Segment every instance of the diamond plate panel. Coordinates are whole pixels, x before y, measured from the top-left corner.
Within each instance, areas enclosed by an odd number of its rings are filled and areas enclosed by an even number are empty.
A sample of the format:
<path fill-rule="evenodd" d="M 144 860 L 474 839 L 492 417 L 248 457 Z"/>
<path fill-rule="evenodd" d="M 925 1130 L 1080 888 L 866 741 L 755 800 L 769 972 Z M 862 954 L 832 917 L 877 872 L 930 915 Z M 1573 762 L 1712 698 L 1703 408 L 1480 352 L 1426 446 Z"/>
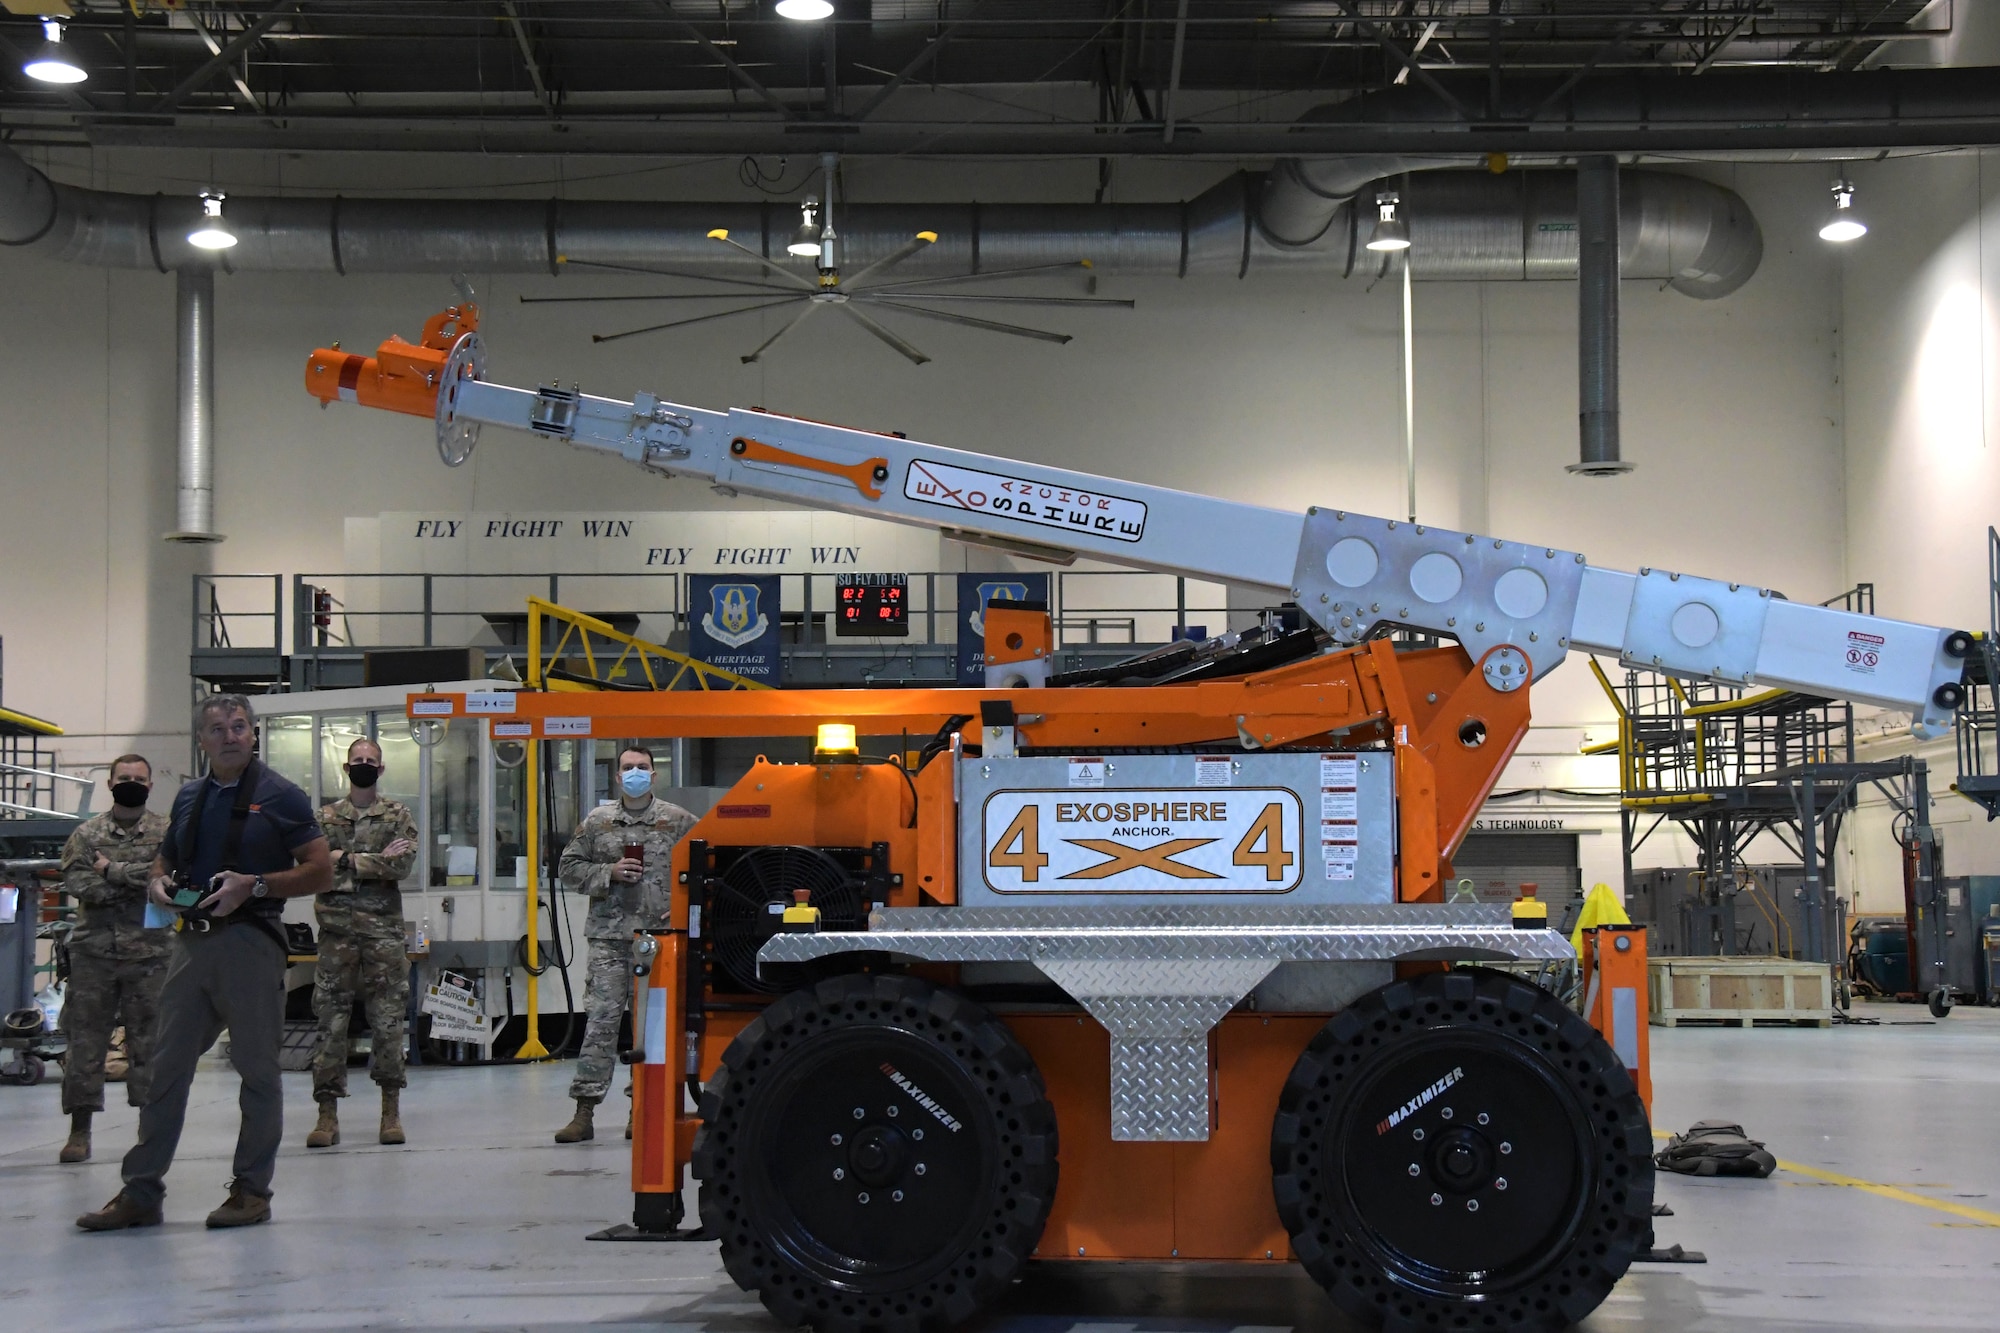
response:
<path fill-rule="evenodd" d="M 1110 1102 L 1111 1136 L 1114 1141 L 1204 1141 L 1209 1138 L 1208 1040 L 1205 1032 L 1195 1037 L 1126 1039 L 1113 1032 L 1110 1051 Z"/>

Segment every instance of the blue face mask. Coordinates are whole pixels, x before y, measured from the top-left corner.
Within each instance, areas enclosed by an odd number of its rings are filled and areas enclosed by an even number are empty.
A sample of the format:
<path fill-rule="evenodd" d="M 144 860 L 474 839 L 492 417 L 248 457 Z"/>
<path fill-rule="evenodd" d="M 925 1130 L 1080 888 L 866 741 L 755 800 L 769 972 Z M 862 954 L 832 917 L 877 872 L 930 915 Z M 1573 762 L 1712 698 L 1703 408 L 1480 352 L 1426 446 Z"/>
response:
<path fill-rule="evenodd" d="M 652 786 L 653 775 L 649 770 L 635 769 L 624 770 L 621 774 L 620 782 L 624 792 L 628 797 L 636 798 L 650 794 Z"/>

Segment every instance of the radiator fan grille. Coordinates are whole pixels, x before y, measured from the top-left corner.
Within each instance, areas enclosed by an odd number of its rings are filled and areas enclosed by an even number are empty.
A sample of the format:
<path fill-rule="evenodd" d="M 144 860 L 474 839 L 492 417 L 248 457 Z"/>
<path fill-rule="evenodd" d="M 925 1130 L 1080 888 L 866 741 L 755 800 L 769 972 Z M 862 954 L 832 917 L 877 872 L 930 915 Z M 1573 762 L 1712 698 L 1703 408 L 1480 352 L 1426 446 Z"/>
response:
<path fill-rule="evenodd" d="M 741 850 L 709 883 L 707 917 L 717 990 L 744 993 L 771 993 L 780 988 L 758 977 L 755 957 L 762 945 L 780 930 L 782 909 L 792 904 L 795 890 L 808 889 L 810 903 L 822 912 L 822 930 L 855 930 L 865 927 L 864 887 L 858 876 L 825 850 L 799 846 L 760 846 Z M 717 849 L 720 860 L 727 849 Z"/>

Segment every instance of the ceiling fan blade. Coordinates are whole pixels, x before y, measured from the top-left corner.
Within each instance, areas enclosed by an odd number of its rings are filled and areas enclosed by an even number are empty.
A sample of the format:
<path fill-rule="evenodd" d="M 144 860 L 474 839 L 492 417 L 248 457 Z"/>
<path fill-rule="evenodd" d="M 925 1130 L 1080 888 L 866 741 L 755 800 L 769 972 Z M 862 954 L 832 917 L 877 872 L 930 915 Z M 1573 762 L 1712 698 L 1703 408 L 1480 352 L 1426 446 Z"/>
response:
<path fill-rule="evenodd" d="M 988 320 L 946 311 L 905 304 L 898 300 L 876 298 L 876 303 L 896 308 L 905 312 L 936 320 L 1059 344 L 1068 344 L 1073 336 Z"/>
<path fill-rule="evenodd" d="M 922 285 L 937 285 L 985 281 L 1050 272 L 1093 268 L 1090 260 L 1077 260 L 1041 264 L 941 277 L 909 279 L 894 283 L 878 284 L 874 290 L 884 290 Z"/>
<path fill-rule="evenodd" d="M 740 300 L 746 299 L 747 294 L 739 291 L 725 292 L 681 294 L 619 294 L 598 296 L 518 297 L 520 304 L 531 304 L 699 300 L 731 299 Z M 762 289 L 786 299 L 800 299 L 798 294 L 773 286 Z"/>
<path fill-rule="evenodd" d="M 897 250 L 869 265 L 844 281 L 850 289 L 871 275 L 889 269 L 936 242 L 937 233 L 929 231 L 921 231 Z"/>
<path fill-rule="evenodd" d="M 840 305 L 840 309 L 878 338 L 902 354 L 914 364 L 920 365 L 928 362 L 931 358 L 897 335 L 855 308 L 851 302 Z"/>
<path fill-rule="evenodd" d="M 625 264 L 580 260 L 559 256 L 558 263 L 575 267 L 615 272 L 668 277 L 717 283 L 770 291 L 790 290 L 769 283 L 709 274 Z"/>
<path fill-rule="evenodd" d="M 607 335 L 592 334 L 593 344 L 620 340 L 634 336 L 725 318 L 730 316 L 792 303 L 802 298 L 788 296 L 779 300 L 767 301 L 726 311 L 715 312 Z"/>
<path fill-rule="evenodd" d="M 717 229 L 708 233 L 708 237 L 737 250 L 763 266 L 771 272 L 808 291 L 818 291 L 817 285 L 730 238 L 726 230 Z"/>
<path fill-rule="evenodd" d="M 795 328 L 816 309 L 819 303 L 805 300 L 799 313 L 751 353 L 740 358 L 741 362 L 745 364 L 755 363 L 776 343 Z"/>
<path fill-rule="evenodd" d="M 1134 308 L 1137 301 L 1129 299 L 976 293 L 932 292 L 897 290 L 890 293 L 878 287 L 870 292 L 883 292 L 899 300 L 926 300 L 1007 303 L 1060 306 L 1086 306 Z"/>

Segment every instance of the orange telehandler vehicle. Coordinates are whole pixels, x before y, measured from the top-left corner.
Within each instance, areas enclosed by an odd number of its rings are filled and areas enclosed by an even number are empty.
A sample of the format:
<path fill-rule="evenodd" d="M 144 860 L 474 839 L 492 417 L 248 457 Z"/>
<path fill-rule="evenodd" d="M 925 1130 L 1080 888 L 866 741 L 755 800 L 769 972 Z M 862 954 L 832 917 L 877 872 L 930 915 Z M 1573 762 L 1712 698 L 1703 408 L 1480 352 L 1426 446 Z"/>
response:
<path fill-rule="evenodd" d="M 1538 906 L 1443 902 L 1449 859 L 1528 727 L 1530 687 L 1575 648 L 1730 685 L 1773 684 L 1908 709 L 1920 734 L 1936 734 L 1958 706 L 1969 635 L 1788 602 L 1764 590 L 1662 571 L 1602 571 L 1574 553 L 1320 508 L 1287 513 L 780 416 L 486 383 L 474 307 L 433 318 L 422 344 L 385 343 L 376 357 L 316 350 L 304 376 L 313 395 L 433 417 L 445 461 L 463 462 L 484 423 L 513 427 L 738 491 L 919 525 L 1056 559 L 1078 554 L 1270 590 L 1302 607 L 1311 624 L 1174 645 L 1114 667 L 1060 674 L 1045 607 L 990 603 L 985 688 L 412 695 L 412 721 L 493 723 L 522 738 L 816 736 L 812 763 L 756 763 L 674 849 L 672 918 L 635 941 L 635 1226 L 656 1233 L 680 1224 L 685 1169 L 700 1181 L 699 1216 L 734 1279 L 784 1321 L 839 1333 L 941 1329 L 968 1320 L 1007 1289 L 1027 1259 L 1299 1262 L 1352 1317 L 1384 1328 L 1559 1329 L 1592 1311 L 1651 1240 L 1653 1172 L 1644 1079 L 1644 935 L 1607 930 L 1592 940 L 1592 1020 L 1490 962 L 1573 957 Z M 931 737 L 915 755 L 864 756 L 853 739 L 909 733 Z M 1385 636 L 1399 627 L 1449 642 L 1415 649 Z M 1873 667 L 1850 670 L 1853 636 L 1867 635 Z"/>

